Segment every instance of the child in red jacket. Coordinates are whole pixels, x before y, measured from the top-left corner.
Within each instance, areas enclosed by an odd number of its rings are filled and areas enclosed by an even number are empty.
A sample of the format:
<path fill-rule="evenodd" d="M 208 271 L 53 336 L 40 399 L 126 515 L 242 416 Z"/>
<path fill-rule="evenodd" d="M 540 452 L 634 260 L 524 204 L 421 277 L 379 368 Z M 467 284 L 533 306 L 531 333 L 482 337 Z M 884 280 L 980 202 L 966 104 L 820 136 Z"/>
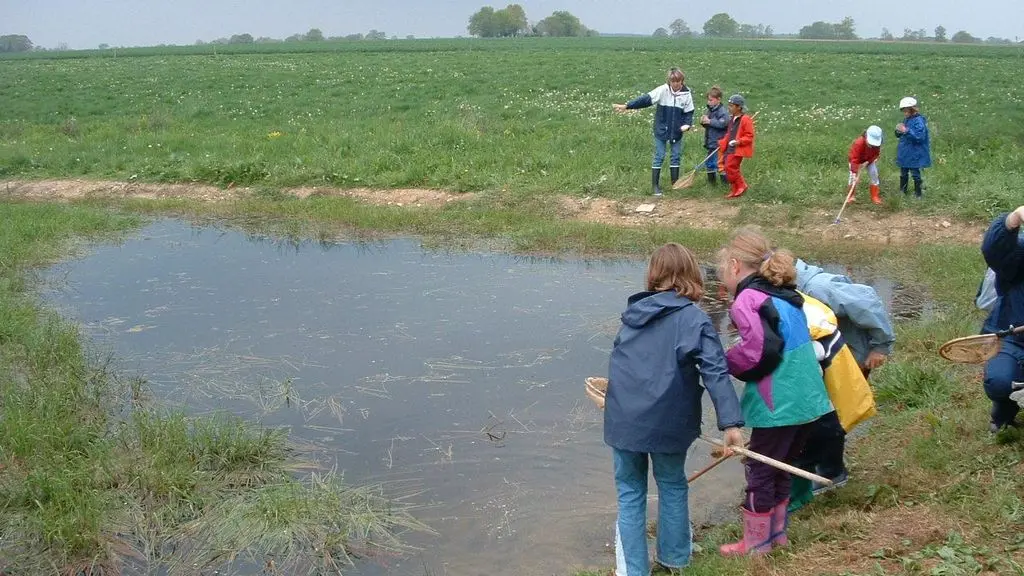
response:
<path fill-rule="evenodd" d="M 748 188 L 740 170 L 742 159 L 753 157 L 755 132 L 752 118 L 746 115 L 745 101 L 742 95 L 735 94 L 728 99 L 730 119 L 726 134 L 719 142 L 719 165 L 724 165 L 726 177 L 732 190 L 725 198 L 737 198 L 743 195 Z"/>
<path fill-rule="evenodd" d="M 866 166 L 871 182 L 870 190 L 871 194 L 871 199 L 874 204 L 881 204 L 879 183 L 880 185 L 877 163 L 880 153 L 880 147 L 882 143 L 882 128 L 872 125 L 853 142 L 849 150 L 849 168 L 850 172 L 848 186 L 853 186 L 859 172 L 862 168 Z M 852 195 L 850 201 L 855 200 Z"/>

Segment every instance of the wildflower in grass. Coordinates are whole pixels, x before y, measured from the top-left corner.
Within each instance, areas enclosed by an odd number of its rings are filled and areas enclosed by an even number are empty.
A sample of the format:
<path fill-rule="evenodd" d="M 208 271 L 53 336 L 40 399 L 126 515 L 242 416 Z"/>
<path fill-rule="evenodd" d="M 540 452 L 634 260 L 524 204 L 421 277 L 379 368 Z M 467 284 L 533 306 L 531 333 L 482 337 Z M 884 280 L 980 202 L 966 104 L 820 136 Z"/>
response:
<path fill-rule="evenodd" d="M 278 138 L 282 136 L 282 132 L 274 130 L 276 131 L 273 131 L 268 134 L 268 138 L 272 140 Z"/>

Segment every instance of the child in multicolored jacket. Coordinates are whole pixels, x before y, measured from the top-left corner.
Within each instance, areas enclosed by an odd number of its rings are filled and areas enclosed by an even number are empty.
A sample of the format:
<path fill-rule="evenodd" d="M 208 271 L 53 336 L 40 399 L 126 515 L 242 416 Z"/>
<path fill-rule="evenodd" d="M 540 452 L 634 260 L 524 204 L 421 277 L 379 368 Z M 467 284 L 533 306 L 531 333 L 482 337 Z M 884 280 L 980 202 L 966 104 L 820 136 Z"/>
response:
<path fill-rule="evenodd" d="M 774 248 L 761 233 L 752 228 L 737 232 L 719 256 L 719 277 L 734 299 L 729 314 L 741 340 L 725 353 L 730 374 L 745 383 L 741 401 L 745 423 L 751 427 L 749 450 L 792 464 L 801 453 L 814 421 L 833 410 L 824 382 L 803 310 L 804 298 L 795 290 L 796 274 L 793 254 Z M 751 459 L 746 465 L 746 495 L 743 505 L 743 540 L 721 546 L 720 552 L 727 556 L 767 553 L 772 547 L 787 545 L 786 519 L 791 487 L 791 475 Z"/>
<path fill-rule="evenodd" d="M 655 196 L 661 196 L 660 175 L 667 149 L 671 149 L 670 164 L 671 180 L 673 184 L 678 180 L 683 144 L 683 133 L 689 131 L 693 122 L 694 105 L 691 91 L 685 84 L 685 76 L 679 68 L 673 68 L 669 70 L 666 83 L 624 104 L 615 104 L 614 109 L 619 112 L 656 106 L 653 127 L 655 150 L 652 166 L 652 191 Z"/>

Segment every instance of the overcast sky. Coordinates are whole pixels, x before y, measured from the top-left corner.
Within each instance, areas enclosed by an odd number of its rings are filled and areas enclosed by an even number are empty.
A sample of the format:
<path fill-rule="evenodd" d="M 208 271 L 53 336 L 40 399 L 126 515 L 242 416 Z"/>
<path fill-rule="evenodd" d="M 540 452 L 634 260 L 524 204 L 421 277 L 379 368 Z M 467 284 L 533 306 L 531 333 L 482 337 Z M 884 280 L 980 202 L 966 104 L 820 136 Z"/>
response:
<path fill-rule="evenodd" d="M 377 29 L 391 36 L 446 37 L 465 35 L 468 16 L 485 4 L 479 0 L 151 0 L 0 0 L 0 34 L 25 34 L 37 45 L 53 48 L 63 41 L 71 48 L 93 48 L 102 43 L 118 46 L 185 44 L 243 33 L 280 38 L 316 27 L 329 37 Z M 949 35 L 962 28 L 979 37 L 1024 38 L 1024 0 L 988 0 L 973 5 L 964 0 L 740 0 L 725 2 L 699 2 L 592 0 L 521 0 L 531 23 L 557 10 L 567 10 L 579 17 L 586 26 L 604 33 L 649 33 L 681 16 L 696 31 L 714 12 L 725 11 L 741 23 L 772 25 L 777 33 L 793 32 L 816 20 L 835 22 L 848 15 L 855 19 L 859 36 L 876 37 L 885 26 L 899 37 L 905 28 L 928 30 L 929 36 L 938 24 L 946 27 Z"/>

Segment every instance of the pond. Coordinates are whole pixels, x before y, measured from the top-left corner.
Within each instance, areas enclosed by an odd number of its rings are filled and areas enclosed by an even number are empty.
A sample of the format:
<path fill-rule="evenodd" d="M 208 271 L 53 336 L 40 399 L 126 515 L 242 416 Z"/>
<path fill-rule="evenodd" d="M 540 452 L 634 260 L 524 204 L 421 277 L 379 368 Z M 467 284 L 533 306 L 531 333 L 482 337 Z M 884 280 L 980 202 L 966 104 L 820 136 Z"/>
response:
<path fill-rule="evenodd" d="M 311 447 L 322 466 L 336 466 L 350 484 L 383 483 L 390 495 L 416 505 L 415 514 L 437 534 L 410 534 L 407 539 L 420 550 L 412 555 L 357 567 L 361 574 L 567 574 L 573 567 L 610 565 L 615 505 L 610 453 L 602 441 L 601 414 L 583 394 L 583 377 L 606 374 L 608 356 L 626 298 L 642 286 L 646 263 L 636 260 L 573 260 L 425 249 L 418 240 L 356 241 L 284 241 L 231 228 L 162 219 L 120 244 L 93 246 L 84 257 L 59 264 L 47 272 L 45 296 L 52 305 L 82 324 L 94 347 L 112 353 L 121 371 L 145 377 L 158 400 L 197 414 L 225 410 L 269 426 L 289 426 L 292 437 Z M 693 484 L 690 507 L 696 524 L 732 517 L 743 484 L 741 466 L 730 461 Z M 708 448 L 695 444 L 687 466 L 692 472 L 708 462 Z M 719 301 L 704 305 L 723 331 L 729 322 Z M 705 430 L 714 431 L 714 414 L 706 401 Z M 896 289 L 883 281 L 877 287 L 889 299 Z"/>

